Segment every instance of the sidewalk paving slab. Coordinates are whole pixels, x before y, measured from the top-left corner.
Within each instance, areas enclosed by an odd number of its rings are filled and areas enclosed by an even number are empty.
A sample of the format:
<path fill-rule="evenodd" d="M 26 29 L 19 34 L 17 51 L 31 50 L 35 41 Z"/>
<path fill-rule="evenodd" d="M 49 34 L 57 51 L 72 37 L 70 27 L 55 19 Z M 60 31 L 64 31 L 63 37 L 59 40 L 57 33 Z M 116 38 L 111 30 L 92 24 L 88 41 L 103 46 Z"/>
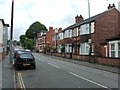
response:
<path fill-rule="evenodd" d="M 8 54 L 2 62 L 2 88 L 3 90 L 6 89 L 14 89 L 15 88 L 14 83 L 14 68 L 10 62 L 10 57 Z"/>

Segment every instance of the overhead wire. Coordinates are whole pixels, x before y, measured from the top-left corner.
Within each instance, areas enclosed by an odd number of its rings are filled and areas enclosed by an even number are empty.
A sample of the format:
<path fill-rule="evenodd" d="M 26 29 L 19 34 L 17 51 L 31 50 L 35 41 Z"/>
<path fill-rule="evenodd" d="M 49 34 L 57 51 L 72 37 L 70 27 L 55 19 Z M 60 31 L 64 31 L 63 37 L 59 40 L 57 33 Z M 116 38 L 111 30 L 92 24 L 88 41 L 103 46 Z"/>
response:
<path fill-rule="evenodd" d="M 25 6 L 23 2 L 21 1 L 23 0 L 20 0 L 20 1 L 22 5 L 29 17 L 31 19 L 34 21 L 35 19 L 33 16 Z"/>

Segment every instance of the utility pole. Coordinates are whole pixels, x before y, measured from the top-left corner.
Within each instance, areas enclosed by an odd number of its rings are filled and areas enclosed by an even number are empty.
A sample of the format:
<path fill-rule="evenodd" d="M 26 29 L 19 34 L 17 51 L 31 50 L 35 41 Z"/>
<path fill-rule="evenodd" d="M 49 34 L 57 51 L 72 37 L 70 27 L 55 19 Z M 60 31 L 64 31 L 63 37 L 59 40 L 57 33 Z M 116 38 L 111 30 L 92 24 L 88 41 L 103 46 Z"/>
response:
<path fill-rule="evenodd" d="M 13 20 L 14 8 L 14 0 L 12 0 L 12 4 L 11 13 L 11 24 L 10 37 L 10 63 L 12 63 L 13 59 L 13 42 L 12 44 L 13 36 Z"/>
<path fill-rule="evenodd" d="M 89 31 L 90 39 L 88 40 L 89 42 L 89 48 L 90 46 L 89 51 L 89 62 L 91 62 L 91 57 L 92 45 L 91 47 L 92 42 L 91 39 L 92 41 L 91 36 L 91 28 L 90 15 L 90 0 L 88 0 L 88 9 L 89 21 Z"/>

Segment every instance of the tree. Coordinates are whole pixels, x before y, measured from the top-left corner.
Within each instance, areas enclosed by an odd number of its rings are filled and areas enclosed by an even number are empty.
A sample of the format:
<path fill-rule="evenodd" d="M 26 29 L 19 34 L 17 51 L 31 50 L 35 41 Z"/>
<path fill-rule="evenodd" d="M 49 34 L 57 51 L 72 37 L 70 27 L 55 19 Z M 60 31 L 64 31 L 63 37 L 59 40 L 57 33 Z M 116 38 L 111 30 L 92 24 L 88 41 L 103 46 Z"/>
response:
<path fill-rule="evenodd" d="M 25 45 L 25 41 L 24 41 L 26 37 L 27 39 L 26 35 L 21 35 L 20 38 L 20 42 L 23 48 Z"/>
<path fill-rule="evenodd" d="M 34 50 L 35 42 L 35 41 L 26 37 L 26 35 L 21 35 L 20 38 L 20 42 L 23 48 L 27 49 Z"/>
<path fill-rule="evenodd" d="M 30 49 L 31 51 L 34 50 L 34 41 L 32 39 L 26 38 L 25 37 L 25 42 L 24 40 L 25 44 L 24 48 L 26 49 Z"/>
<path fill-rule="evenodd" d="M 23 48 L 24 47 L 26 49 L 28 49 L 33 50 L 35 46 L 35 40 L 34 40 L 36 37 L 37 33 L 41 31 L 42 30 L 47 31 L 47 30 L 46 26 L 37 21 L 33 23 L 29 28 L 29 30 L 28 28 L 25 34 L 26 35 L 21 35 L 20 38 L 20 42 Z"/>
<path fill-rule="evenodd" d="M 42 30 L 47 31 L 47 30 L 46 26 L 37 21 L 33 23 L 29 28 L 28 30 L 27 28 L 26 35 L 27 37 L 31 39 L 32 39 L 36 38 L 37 33 L 41 31 Z"/>

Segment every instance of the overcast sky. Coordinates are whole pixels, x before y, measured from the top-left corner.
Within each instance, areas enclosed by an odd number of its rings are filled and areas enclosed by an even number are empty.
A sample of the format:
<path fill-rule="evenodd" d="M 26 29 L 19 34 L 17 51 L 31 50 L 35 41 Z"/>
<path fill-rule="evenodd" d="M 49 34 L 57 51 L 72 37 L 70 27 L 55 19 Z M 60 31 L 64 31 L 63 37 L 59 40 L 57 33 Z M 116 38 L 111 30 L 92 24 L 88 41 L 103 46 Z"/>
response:
<path fill-rule="evenodd" d="M 14 0 L 15 4 L 14 9 L 14 39 L 19 40 L 19 36 L 23 34 L 25 34 L 26 31 L 33 22 L 38 21 L 45 25 L 48 29 L 49 27 L 50 26 L 54 26 L 52 27 L 57 28 L 62 27 L 63 29 L 66 27 L 75 23 L 75 19 L 74 19 L 76 15 L 80 15 L 81 14 L 84 18 L 84 19 L 88 18 L 88 0 Z M 113 4 L 113 2 L 118 10 L 118 1 L 120 1 L 120 0 L 90 0 L 91 12 L 91 16 L 93 16 L 102 12 L 106 11 L 107 9 L 108 4 Z M 0 0 L 0 19 L 4 19 L 5 23 L 10 24 L 11 20 L 11 6 L 12 0 Z"/>

